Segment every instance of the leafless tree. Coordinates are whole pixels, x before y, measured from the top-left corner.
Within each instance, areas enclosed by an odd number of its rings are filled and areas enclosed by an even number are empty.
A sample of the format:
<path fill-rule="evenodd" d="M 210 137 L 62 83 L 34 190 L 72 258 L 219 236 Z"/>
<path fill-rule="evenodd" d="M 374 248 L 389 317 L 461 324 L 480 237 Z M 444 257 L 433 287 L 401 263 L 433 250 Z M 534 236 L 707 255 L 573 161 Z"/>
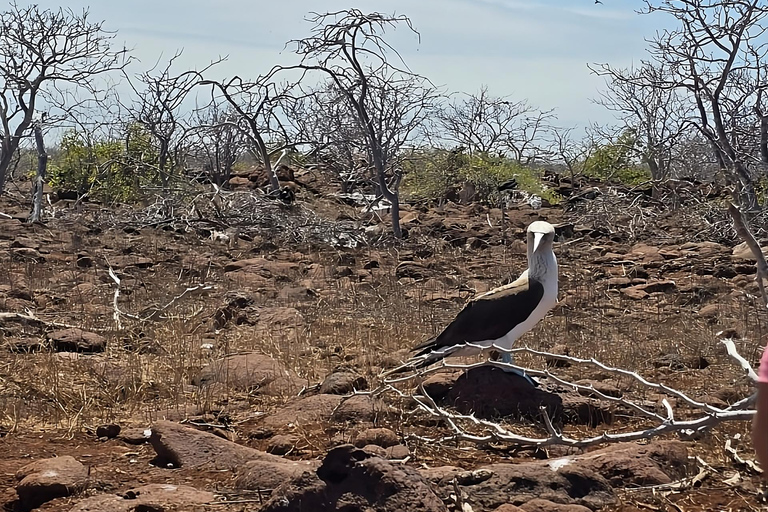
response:
<path fill-rule="evenodd" d="M 129 60 L 126 49 L 113 50 L 110 45 L 114 35 L 103 30 L 101 22 L 90 22 L 88 10 L 78 13 L 68 9 L 42 10 L 36 5 L 20 6 L 12 2 L 7 10 L 0 13 L 0 194 L 4 189 L 10 166 L 23 138 L 29 135 L 35 116 L 47 113 L 46 123 L 51 124 L 72 113 L 78 104 L 98 96 L 99 91 L 94 79 L 99 75 L 123 68 Z M 86 100 L 72 100 L 82 93 Z"/>
<path fill-rule="evenodd" d="M 567 128 L 553 128 L 550 131 L 550 141 L 548 145 L 549 149 L 550 157 L 554 162 L 564 165 L 570 175 L 571 183 L 575 185 L 575 176 L 581 172 L 583 164 L 588 158 L 594 146 L 592 139 L 591 134 L 587 133 L 584 137 L 578 138 L 574 135 L 574 127 Z"/>
<path fill-rule="evenodd" d="M 521 164 L 530 164 L 542 155 L 544 140 L 550 130 L 554 115 L 552 110 L 542 111 L 530 105 L 526 100 L 512 101 L 507 97 L 495 97 L 490 94 L 487 87 L 483 86 L 477 94 L 461 94 L 459 99 L 446 103 L 437 116 L 437 123 L 444 139 L 451 144 L 464 147 L 470 153 L 493 153 L 506 156 Z"/>
<path fill-rule="evenodd" d="M 630 130 L 636 135 L 636 140 L 630 149 L 649 168 L 652 179 L 657 183 L 669 177 L 673 164 L 675 146 L 685 135 L 687 130 L 691 128 L 692 103 L 676 88 L 658 87 L 671 75 L 666 64 L 645 63 L 637 69 L 619 69 L 609 68 L 593 69 L 593 71 L 607 78 L 607 88 L 595 102 L 616 113 L 620 125 L 612 129 L 614 134 Z"/>
<path fill-rule="evenodd" d="M 366 134 L 350 110 L 346 99 L 334 84 L 323 83 L 311 89 L 298 101 L 291 103 L 286 117 L 292 126 L 293 139 L 307 142 L 307 156 L 310 161 L 319 165 L 341 181 L 341 193 L 346 193 L 367 178 L 368 167 L 366 156 Z"/>
<path fill-rule="evenodd" d="M 158 63 L 151 69 L 133 77 L 127 76 L 135 95 L 133 103 L 126 107 L 131 121 L 139 124 L 149 133 L 157 147 L 157 172 L 159 181 L 163 187 L 167 187 L 182 153 L 182 145 L 188 130 L 185 117 L 189 115 L 190 107 L 187 100 L 194 87 L 203 79 L 203 73 L 221 61 L 221 58 L 211 63 L 201 70 L 189 70 L 176 74 L 171 70 L 183 52 L 179 51 L 162 66 Z"/>
<path fill-rule="evenodd" d="M 677 90 L 693 103 L 695 115 L 690 119 L 696 129 L 709 141 L 719 166 L 729 183 L 735 187 L 739 202 L 750 211 L 758 206 L 753 181 L 756 167 L 768 163 L 768 121 L 765 117 L 765 59 L 768 48 L 765 43 L 765 20 L 768 13 L 768 5 L 758 0 L 731 1 L 719 0 L 645 0 L 644 13 L 665 13 L 677 21 L 678 27 L 658 32 L 650 41 L 651 69 L 661 67 L 669 72 L 663 77 L 645 74 L 636 75 L 621 73 L 607 65 L 598 66 L 599 70 L 623 82 L 630 82 L 645 88 Z"/>
<path fill-rule="evenodd" d="M 230 105 L 237 118 L 220 122 L 219 126 L 229 126 L 235 128 L 247 139 L 249 147 L 254 156 L 261 161 L 270 180 L 270 190 L 274 192 L 280 189 L 280 183 L 271 161 L 273 155 L 300 142 L 289 140 L 289 132 L 285 121 L 284 104 L 295 101 L 300 94 L 298 82 L 278 83 L 274 81 L 277 69 L 273 69 L 270 73 L 253 81 L 248 81 L 236 76 L 227 81 L 203 80 L 200 85 L 212 85 L 214 94 L 218 92 L 226 103 Z"/>
<path fill-rule="evenodd" d="M 206 175 L 212 182 L 220 186 L 227 182 L 230 177 L 234 165 L 246 150 L 247 140 L 237 126 L 239 115 L 228 105 L 217 102 L 211 102 L 207 107 L 196 110 L 191 133 L 189 149 L 192 156 L 201 162 Z"/>
<path fill-rule="evenodd" d="M 407 69 L 400 55 L 382 36 L 389 27 L 404 26 L 418 36 L 408 17 L 402 15 L 366 14 L 355 8 L 330 13 L 314 14 L 307 20 L 313 23 L 312 36 L 292 42 L 296 45 L 296 53 L 302 57 L 299 68 L 309 71 L 318 71 L 326 75 L 346 100 L 347 105 L 365 135 L 366 149 L 376 176 L 377 193 L 390 202 L 393 233 L 399 239 L 402 235 L 399 220 L 399 185 L 402 175 L 394 157 L 415 133 L 437 96 L 431 82 Z"/>

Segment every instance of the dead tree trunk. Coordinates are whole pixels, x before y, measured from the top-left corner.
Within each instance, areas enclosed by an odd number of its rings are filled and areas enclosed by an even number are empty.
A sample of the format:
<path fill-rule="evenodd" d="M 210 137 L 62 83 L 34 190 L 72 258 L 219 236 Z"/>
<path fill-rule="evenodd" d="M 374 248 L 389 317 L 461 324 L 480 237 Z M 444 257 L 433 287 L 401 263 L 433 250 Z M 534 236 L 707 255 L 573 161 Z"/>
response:
<path fill-rule="evenodd" d="M 31 214 L 28 220 L 29 223 L 39 222 L 41 218 L 43 193 L 46 175 L 48 156 L 45 149 L 41 125 L 36 123 L 33 128 L 38 157 L 38 163 L 36 176 L 34 185 L 33 202 L 33 206 Z"/>

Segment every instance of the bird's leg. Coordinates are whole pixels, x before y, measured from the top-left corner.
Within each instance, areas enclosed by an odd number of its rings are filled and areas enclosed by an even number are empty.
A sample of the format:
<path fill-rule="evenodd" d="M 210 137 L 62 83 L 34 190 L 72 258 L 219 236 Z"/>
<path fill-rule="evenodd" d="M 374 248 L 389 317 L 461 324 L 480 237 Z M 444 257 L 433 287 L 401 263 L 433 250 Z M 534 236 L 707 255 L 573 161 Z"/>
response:
<path fill-rule="evenodd" d="M 518 375 L 522 377 L 530 383 L 534 387 L 539 385 L 530 377 L 524 371 L 513 368 L 502 368 L 503 372 L 512 373 Z M 514 357 L 512 353 L 506 352 L 501 352 L 500 361 L 506 364 L 514 364 Z"/>

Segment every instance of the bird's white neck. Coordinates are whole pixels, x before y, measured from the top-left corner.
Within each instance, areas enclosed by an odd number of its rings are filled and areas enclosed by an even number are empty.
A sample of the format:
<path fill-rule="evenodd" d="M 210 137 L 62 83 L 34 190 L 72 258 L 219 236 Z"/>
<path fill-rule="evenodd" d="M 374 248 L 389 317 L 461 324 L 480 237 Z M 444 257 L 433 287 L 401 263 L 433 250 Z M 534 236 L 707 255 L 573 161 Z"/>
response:
<path fill-rule="evenodd" d="M 544 283 L 554 282 L 557 287 L 557 280 L 558 270 L 557 261 L 554 252 L 550 250 L 544 251 L 536 251 L 529 255 L 529 263 L 528 276 Z"/>

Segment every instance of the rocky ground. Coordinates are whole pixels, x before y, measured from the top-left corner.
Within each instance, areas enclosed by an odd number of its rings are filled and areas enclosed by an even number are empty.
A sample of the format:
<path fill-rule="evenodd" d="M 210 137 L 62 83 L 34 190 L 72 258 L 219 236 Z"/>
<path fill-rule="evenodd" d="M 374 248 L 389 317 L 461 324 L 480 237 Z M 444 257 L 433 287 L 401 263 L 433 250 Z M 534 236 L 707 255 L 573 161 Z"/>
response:
<path fill-rule="evenodd" d="M 406 359 L 410 347 L 440 331 L 469 297 L 515 278 L 526 266 L 523 230 L 532 220 L 545 219 L 557 225 L 556 253 L 560 264 L 560 305 L 519 343 L 536 350 L 599 361 L 680 391 L 693 400 L 724 410 L 753 392 L 744 371 L 727 356 L 720 339 L 731 338 L 744 358 L 756 365 L 765 340 L 766 314 L 757 296 L 754 264 L 732 234 L 718 198 L 696 189 L 676 201 L 658 201 L 641 192 L 607 187 L 580 189 L 561 205 L 535 210 L 522 203 L 503 212 L 477 204 L 404 208 L 402 219 L 409 238 L 394 243 L 382 222 L 344 200 L 318 193 L 306 175 L 296 203 L 288 206 L 244 191 L 222 197 L 206 195 L 130 208 L 60 201 L 51 204 L 45 224 L 29 225 L 20 220 L 28 209 L 25 190 L 0 198 L 0 501 L 6 510 L 125 511 L 152 510 L 377 510 L 570 511 L 595 510 L 756 510 L 762 506 L 762 484 L 753 466 L 748 421 L 728 421 L 697 435 L 664 434 L 651 439 L 578 448 L 556 445 L 538 449 L 498 437 L 482 442 L 454 438 L 451 422 L 418 407 L 412 396 L 422 390 L 453 415 L 473 414 L 520 436 L 549 437 L 541 405 L 557 430 L 574 439 L 652 428 L 660 423 L 627 403 L 665 419 L 670 406 L 678 420 L 702 418 L 701 410 L 665 388 L 641 386 L 635 378 L 599 367 L 521 353 L 516 362 L 543 373 L 536 390 L 491 367 L 430 373 L 423 383 L 408 381 L 382 388 L 381 372 Z M 457 424 L 464 432 L 482 437 L 489 428 L 463 420 Z"/>

